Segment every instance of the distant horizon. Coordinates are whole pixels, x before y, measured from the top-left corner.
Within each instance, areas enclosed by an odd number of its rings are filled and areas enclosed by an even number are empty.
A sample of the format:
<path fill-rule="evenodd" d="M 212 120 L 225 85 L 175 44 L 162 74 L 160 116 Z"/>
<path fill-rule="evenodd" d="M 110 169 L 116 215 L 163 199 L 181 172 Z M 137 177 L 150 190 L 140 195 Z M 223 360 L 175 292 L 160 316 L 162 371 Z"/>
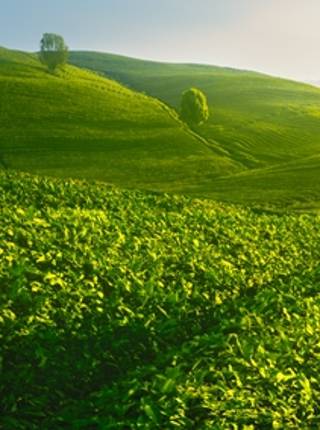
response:
<path fill-rule="evenodd" d="M 202 64 L 251 71 L 302 82 L 318 82 L 320 78 L 320 57 L 318 53 L 320 44 L 320 33 L 318 29 L 318 17 L 320 13 L 320 2 L 314 0 L 224 0 L 223 4 L 218 0 L 162 0 L 161 5 L 155 0 L 89 0 L 57 0 L 51 4 L 43 5 L 42 0 L 30 0 L 21 4 L 21 0 L 3 0 L 0 21 L 2 32 L 1 44 L 8 48 L 31 52 L 37 51 L 40 39 L 43 33 L 50 32 L 61 34 L 72 51 L 93 51 L 125 56 L 150 61 L 183 64 Z"/>

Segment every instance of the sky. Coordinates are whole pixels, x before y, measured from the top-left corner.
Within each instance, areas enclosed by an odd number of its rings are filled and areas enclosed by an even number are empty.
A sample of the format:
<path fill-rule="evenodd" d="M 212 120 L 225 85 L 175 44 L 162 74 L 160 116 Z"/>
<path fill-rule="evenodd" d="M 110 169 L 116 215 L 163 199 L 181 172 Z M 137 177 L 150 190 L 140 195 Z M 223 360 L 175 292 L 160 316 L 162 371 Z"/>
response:
<path fill-rule="evenodd" d="M 0 46 L 30 51 L 37 51 L 42 34 L 46 32 L 54 32 L 62 35 L 71 50 L 91 50 L 116 53 L 141 58 L 172 62 L 189 62 L 219 65 L 264 72 L 270 74 L 300 80 L 320 80 L 320 0 L 0 0 Z"/>

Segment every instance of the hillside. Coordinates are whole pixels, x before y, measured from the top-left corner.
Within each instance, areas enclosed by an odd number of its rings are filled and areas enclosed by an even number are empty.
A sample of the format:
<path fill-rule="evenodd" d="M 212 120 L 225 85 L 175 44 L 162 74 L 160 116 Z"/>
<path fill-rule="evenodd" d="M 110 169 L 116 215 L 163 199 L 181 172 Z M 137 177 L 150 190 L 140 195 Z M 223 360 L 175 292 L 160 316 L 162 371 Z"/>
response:
<path fill-rule="evenodd" d="M 210 171 L 214 176 L 223 172 L 238 170 L 238 166 L 227 158 L 218 154 L 213 145 L 209 148 L 183 124 L 179 120 L 174 112 L 162 103 L 147 96 L 128 89 L 114 81 L 100 77 L 96 74 L 68 66 L 56 75 L 48 74 L 35 55 L 0 48 L 0 164 L 4 167 L 37 173 L 42 173 L 62 177 L 74 177 L 101 180 L 128 187 L 150 188 L 156 190 L 171 190 L 180 191 L 188 182 L 190 186 Z"/>
<path fill-rule="evenodd" d="M 300 208 L 320 207 L 319 171 L 317 162 L 320 151 L 320 90 L 312 86 L 270 77 L 256 73 L 209 66 L 164 64 L 131 59 L 107 54 L 77 52 L 71 54 L 71 61 L 78 66 L 93 69 L 93 73 L 70 65 L 55 76 L 48 74 L 35 55 L 0 48 L 0 167 L 56 176 L 99 180 L 130 188 L 136 188 L 184 193 L 226 201 L 257 204 L 278 204 Z M 212 115 L 208 124 L 193 133 L 179 119 L 177 113 L 160 99 L 174 107 L 178 106 L 181 92 L 192 85 L 199 87 L 208 94 Z M 107 77 L 121 81 L 125 86 Z"/>
<path fill-rule="evenodd" d="M 207 94 L 212 113 L 210 122 L 200 130 L 204 137 L 216 140 L 235 158 L 249 167 L 262 167 L 298 159 L 302 157 L 311 156 L 320 151 L 320 136 L 319 132 L 320 116 L 320 90 L 309 85 L 272 77 L 257 73 L 211 66 L 157 63 L 134 59 L 108 54 L 84 52 L 73 52 L 70 59 L 73 64 L 91 69 L 112 77 L 140 91 L 144 91 L 177 108 L 179 105 L 181 94 L 187 87 L 196 86 Z"/>
<path fill-rule="evenodd" d="M 268 429 L 318 429 L 319 419 L 319 336 L 320 324 L 319 300 L 320 218 L 312 215 L 266 215 L 238 207 L 174 196 L 121 190 L 98 183 L 91 184 L 0 172 L 0 340 L 1 377 L 0 382 L 0 427 L 6 430 L 99 429 L 155 430 Z"/>
<path fill-rule="evenodd" d="M 267 202 L 281 204 L 281 206 L 298 210 L 300 209 L 320 211 L 320 154 L 314 156 L 305 158 L 292 162 L 263 169 L 258 169 L 233 175 L 215 180 L 216 188 L 215 194 L 210 192 L 210 197 L 229 202 L 264 204 Z M 193 187 L 189 194 L 197 194 L 197 190 Z M 199 185 L 199 189 L 204 190 L 205 184 Z"/>
<path fill-rule="evenodd" d="M 168 64 L 144 61 L 108 54 L 88 52 L 72 52 L 71 57 L 72 63 L 112 77 L 137 90 L 143 91 L 164 101 L 177 109 L 182 91 L 192 86 L 200 88 L 207 94 L 211 111 L 211 120 L 197 131 L 208 140 L 216 142 L 228 157 L 251 170 L 226 178 L 229 172 L 217 181 L 209 174 L 203 182 L 200 181 L 192 187 L 185 186 L 185 191 L 222 200 L 239 201 L 244 203 L 261 202 L 284 203 L 314 205 L 314 200 L 319 207 L 320 197 L 319 170 L 314 163 L 320 153 L 320 90 L 314 86 L 272 77 L 257 73 L 218 67 L 186 64 Z M 306 203 L 306 196 L 310 196 L 312 203 Z"/>

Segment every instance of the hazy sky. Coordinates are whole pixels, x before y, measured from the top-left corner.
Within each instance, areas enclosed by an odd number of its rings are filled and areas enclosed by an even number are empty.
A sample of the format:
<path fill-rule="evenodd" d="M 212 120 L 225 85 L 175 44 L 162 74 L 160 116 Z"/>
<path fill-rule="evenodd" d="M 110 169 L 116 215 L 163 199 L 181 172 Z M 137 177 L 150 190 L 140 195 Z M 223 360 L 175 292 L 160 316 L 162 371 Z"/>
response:
<path fill-rule="evenodd" d="M 83 49 L 104 51 L 151 59 L 180 62 L 194 62 L 214 64 L 263 71 L 271 74 L 305 80 L 320 79 L 320 0 L 0 0 L 0 45 L 25 50 L 37 50 L 42 33 L 47 32 L 55 32 L 63 35 L 70 49 Z"/>

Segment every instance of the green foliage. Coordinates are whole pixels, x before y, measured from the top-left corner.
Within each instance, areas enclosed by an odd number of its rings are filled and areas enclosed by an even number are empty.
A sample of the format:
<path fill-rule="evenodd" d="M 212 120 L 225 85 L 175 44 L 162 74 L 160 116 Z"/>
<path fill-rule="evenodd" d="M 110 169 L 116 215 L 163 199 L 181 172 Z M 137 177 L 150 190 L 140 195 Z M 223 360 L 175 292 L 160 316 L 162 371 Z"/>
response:
<path fill-rule="evenodd" d="M 181 104 L 181 118 L 191 126 L 196 126 L 202 124 L 208 120 L 209 116 L 209 110 L 206 96 L 203 92 L 196 88 L 192 88 L 182 93 Z"/>
<path fill-rule="evenodd" d="M 49 33 L 45 33 L 42 38 L 40 44 L 40 50 L 39 57 L 41 62 L 47 66 L 50 72 L 55 72 L 57 68 L 62 66 L 66 64 L 68 57 L 68 49 L 62 36 L 55 34 Z"/>
<path fill-rule="evenodd" d="M 310 429 L 319 427 L 320 365 L 319 339 L 320 321 L 319 278 L 320 244 L 320 216 L 304 215 L 270 215 L 236 207 L 174 196 L 120 190 L 102 185 L 71 181 L 61 181 L 0 171 L 0 364 L 0 427 L 7 430 L 96 429 L 112 430 L 161 429 L 206 430 L 219 429 Z"/>

